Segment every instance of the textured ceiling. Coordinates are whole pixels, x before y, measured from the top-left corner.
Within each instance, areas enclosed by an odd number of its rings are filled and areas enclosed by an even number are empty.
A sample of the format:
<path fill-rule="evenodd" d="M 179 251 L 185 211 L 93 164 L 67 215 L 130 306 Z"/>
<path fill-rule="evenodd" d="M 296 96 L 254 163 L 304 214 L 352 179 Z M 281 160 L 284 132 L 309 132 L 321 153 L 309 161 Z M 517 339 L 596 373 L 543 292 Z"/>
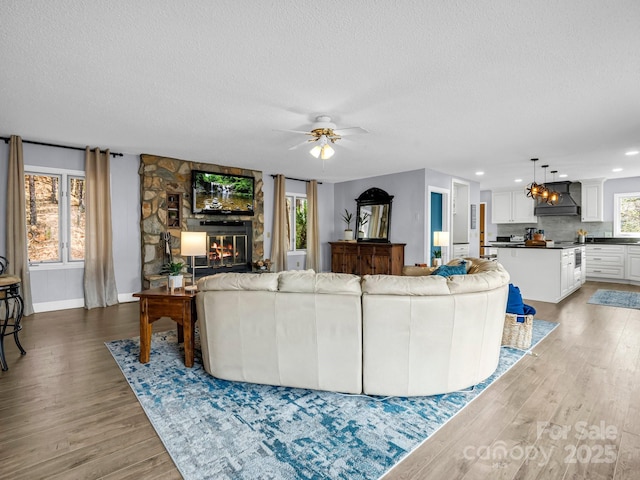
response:
<path fill-rule="evenodd" d="M 530 158 L 537 157 L 572 180 L 600 177 L 640 176 L 640 156 L 624 156 L 625 151 L 640 148 L 640 0 L 567 0 L 550 2 L 513 1 L 339 0 L 314 1 L 70 0 L 4 0 L 0 5 L 0 135 L 19 134 L 25 139 L 71 144 L 99 146 L 133 154 L 150 153 L 334 182 L 426 167 L 481 182 L 481 188 L 511 187 L 516 176 L 530 182 L 533 170 Z M 338 141 L 334 158 L 323 162 L 310 156 L 307 147 L 289 150 L 305 137 L 280 130 L 308 130 L 319 114 L 329 114 L 339 126 L 360 126 L 371 132 Z M 484 177 L 475 177 L 476 170 L 486 171 Z"/>

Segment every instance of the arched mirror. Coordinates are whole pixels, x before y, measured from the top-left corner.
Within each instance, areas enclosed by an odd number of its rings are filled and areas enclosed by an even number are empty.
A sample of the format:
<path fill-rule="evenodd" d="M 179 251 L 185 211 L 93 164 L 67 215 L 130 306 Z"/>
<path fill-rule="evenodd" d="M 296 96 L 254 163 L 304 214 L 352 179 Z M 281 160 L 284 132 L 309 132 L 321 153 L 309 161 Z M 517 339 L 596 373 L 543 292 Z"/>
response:
<path fill-rule="evenodd" d="M 357 205 L 357 213 L 356 224 L 357 240 L 364 242 L 389 242 L 390 223 L 391 215 L 391 207 L 393 196 L 389 195 L 383 190 L 374 187 L 369 189 L 364 192 L 356 199 Z"/>

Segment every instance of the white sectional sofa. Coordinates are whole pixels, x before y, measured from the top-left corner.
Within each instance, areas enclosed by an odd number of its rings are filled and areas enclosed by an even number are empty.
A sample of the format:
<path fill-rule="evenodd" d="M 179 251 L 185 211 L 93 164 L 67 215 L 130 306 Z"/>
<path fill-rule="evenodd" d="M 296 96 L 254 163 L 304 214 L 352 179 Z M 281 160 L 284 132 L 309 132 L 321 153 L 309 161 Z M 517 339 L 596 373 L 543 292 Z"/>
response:
<path fill-rule="evenodd" d="M 363 391 L 372 395 L 415 396 L 431 395 L 460 390 L 476 384 L 490 376 L 498 365 L 508 291 L 509 275 L 497 262 L 472 260 L 477 269 L 476 273 L 446 277 L 438 276 L 363 276 Z"/>
<path fill-rule="evenodd" d="M 471 258 L 469 275 L 408 277 L 379 275 L 359 277 L 354 275 L 303 271 L 255 274 L 219 274 L 199 280 L 196 301 L 204 367 L 212 375 L 222 379 L 351 393 L 404 396 L 429 395 L 449 392 L 473 386 L 491 375 L 497 366 L 501 343 L 508 289 L 509 275 L 498 263 Z"/>
<path fill-rule="evenodd" d="M 196 301 L 204 369 L 215 377 L 230 380 L 352 393 L 362 393 L 362 313 L 360 277 L 346 274 L 288 271 L 290 272 L 256 274 L 226 273 L 206 277 L 198 281 L 198 293 Z"/>

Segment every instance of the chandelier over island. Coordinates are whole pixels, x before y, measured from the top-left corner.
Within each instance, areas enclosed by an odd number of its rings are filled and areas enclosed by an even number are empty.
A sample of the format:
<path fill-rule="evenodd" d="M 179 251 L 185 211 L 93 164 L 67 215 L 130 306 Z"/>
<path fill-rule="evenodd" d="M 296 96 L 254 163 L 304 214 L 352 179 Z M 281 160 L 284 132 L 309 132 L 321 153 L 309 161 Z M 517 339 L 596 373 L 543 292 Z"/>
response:
<path fill-rule="evenodd" d="M 540 184 L 536 183 L 535 174 L 535 163 L 540 160 L 534 157 L 532 160 L 534 167 L 533 182 L 526 187 L 526 196 L 533 199 L 540 203 L 545 203 L 549 205 L 554 206 L 558 204 L 561 198 L 561 194 L 554 190 L 550 190 L 546 185 L 546 170 L 550 165 L 542 165 L 541 168 L 543 168 L 545 172 L 545 183 Z M 556 170 L 552 171 L 555 177 Z"/>

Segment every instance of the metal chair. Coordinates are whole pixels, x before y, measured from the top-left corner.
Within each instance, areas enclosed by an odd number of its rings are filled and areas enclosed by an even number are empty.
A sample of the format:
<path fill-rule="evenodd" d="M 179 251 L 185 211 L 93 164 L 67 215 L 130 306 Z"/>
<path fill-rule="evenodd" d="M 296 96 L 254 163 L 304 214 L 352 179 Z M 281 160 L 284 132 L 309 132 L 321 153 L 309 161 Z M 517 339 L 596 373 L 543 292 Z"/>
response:
<path fill-rule="evenodd" d="M 3 371 L 8 370 L 4 350 L 4 336 L 13 335 L 16 343 L 22 355 L 26 355 L 26 352 L 20 343 L 18 333 L 22 328 L 21 324 L 24 308 L 23 300 L 20 293 L 21 278 L 13 275 L 5 274 L 8 264 L 6 257 L 0 256 L 0 364 Z"/>

